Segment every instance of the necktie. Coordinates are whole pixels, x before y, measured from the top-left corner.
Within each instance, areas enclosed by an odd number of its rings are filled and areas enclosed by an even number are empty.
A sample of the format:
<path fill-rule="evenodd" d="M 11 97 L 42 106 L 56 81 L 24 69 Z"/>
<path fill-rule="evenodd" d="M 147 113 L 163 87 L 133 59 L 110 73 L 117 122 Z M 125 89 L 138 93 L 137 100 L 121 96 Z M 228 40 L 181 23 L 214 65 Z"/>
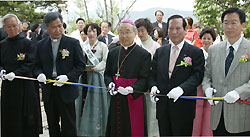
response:
<path fill-rule="evenodd" d="M 178 50 L 178 46 L 175 45 L 175 47 L 174 45 L 172 50 L 173 50 L 171 53 L 169 65 L 169 79 L 171 77 L 175 64 L 178 56 L 178 52 L 177 54 Z"/>
<path fill-rule="evenodd" d="M 228 72 L 234 57 L 234 49 L 231 45 L 229 48 L 230 50 L 225 62 L 225 75 L 226 77 Z"/>

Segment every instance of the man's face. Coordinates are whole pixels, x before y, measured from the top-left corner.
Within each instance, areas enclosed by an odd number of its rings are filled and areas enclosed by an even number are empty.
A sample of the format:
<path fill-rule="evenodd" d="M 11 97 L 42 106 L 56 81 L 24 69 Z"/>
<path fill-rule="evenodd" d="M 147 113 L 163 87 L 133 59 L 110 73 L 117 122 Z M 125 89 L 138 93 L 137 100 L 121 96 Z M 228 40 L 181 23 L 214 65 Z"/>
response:
<path fill-rule="evenodd" d="M 47 25 L 47 30 L 50 34 L 52 39 L 57 39 L 61 37 L 63 33 L 64 29 L 63 30 L 63 25 L 60 19 L 58 17 L 57 19 L 49 23 L 48 27 Z"/>
<path fill-rule="evenodd" d="M 22 28 L 23 30 L 27 30 L 28 26 L 27 22 L 23 22 L 22 24 Z"/>
<path fill-rule="evenodd" d="M 183 22 L 182 18 L 174 18 L 176 19 L 171 19 L 169 22 L 168 33 L 170 40 L 176 45 L 177 45 L 182 42 L 186 34 L 186 32 L 183 27 Z"/>
<path fill-rule="evenodd" d="M 101 29 L 102 33 L 101 31 L 102 35 L 107 35 L 107 34 L 109 31 L 108 23 L 106 22 L 102 22 L 101 25 Z"/>
<path fill-rule="evenodd" d="M 128 23 L 122 23 L 119 29 L 119 42 L 124 46 L 130 46 L 132 43 L 133 45 L 134 39 L 137 33 L 133 30 L 133 25 L 132 25 Z"/>
<path fill-rule="evenodd" d="M 241 36 L 241 32 L 244 28 L 245 27 L 245 23 L 243 23 L 241 24 L 239 16 L 237 13 L 228 13 L 230 14 L 226 14 L 223 21 L 223 26 L 224 32 L 226 36 L 228 39 L 232 39 L 233 37 L 233 39 L 238 38 Z"/>
<path fill-rule="evenodd" d="M 162 20 L 163 16 L 161 12 L 157 12 L 156 14 L 156 18 L 157 22 L 162 22 Z"/>
<path fill-rule="evenodd" d="M 4 24 L 4 29 L 8 35 L 9 38 L 10 36 L 10 38 L 15 36 L 19 34 L 20 32 L 20 25 L 18 23 L 17 19 L 14 17 L 13 17 L 6 19 L 4 22 L 5 26 Z"/>
<path fill-rule="evenodd" d="M 77 22 L 77 26 L 78 30 L 83 30 L 83 29 L 85 26 L 84 22 L 82 21 L 84 20 L 80 20 Z"/>
<path fill-rule="evenodd" d="M 37 34 L 38 34 L 40 29 L 40 26 L 39 26 L 33 31 Z"/>

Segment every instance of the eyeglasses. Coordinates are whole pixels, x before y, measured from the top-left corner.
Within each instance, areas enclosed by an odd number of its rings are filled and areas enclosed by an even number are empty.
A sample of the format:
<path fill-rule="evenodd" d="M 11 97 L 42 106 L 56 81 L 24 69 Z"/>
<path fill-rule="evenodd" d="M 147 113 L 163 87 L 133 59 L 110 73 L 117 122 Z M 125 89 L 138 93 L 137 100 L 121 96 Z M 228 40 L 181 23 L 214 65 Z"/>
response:
<path fill-rule="evenodd" d="M 133 32 L 130 31 L 122 32 L 120 30 L 119 35 L 129 35 L 133 33 Z"/>
<path fill-rule="evenodd" d="M 5 25 L 6 28 L 9 29 L 18 27 L 19 24 L 15 24 L 17 25 Z"/>

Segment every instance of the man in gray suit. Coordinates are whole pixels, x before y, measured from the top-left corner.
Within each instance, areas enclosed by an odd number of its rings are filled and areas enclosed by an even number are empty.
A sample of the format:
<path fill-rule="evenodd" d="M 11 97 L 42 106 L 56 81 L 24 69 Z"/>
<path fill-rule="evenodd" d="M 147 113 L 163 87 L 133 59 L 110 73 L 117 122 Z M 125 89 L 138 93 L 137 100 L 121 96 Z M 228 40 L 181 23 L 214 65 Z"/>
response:
<path fill-rule="evenodd" d="M 211 46 L 208 51 L 208 60 L 202 85 L 206 96 L 209 97 L 224 97 L 224 101 L 216 102 L 210 102 L 211 106 L 211 115 L 210 126 L 215 136 L 221 135 L 225 136 L 234 135 L 232 136 L 250 135 L 250 105 L 237 102 L 235 102 L 239 99 L 244 100 L 250 100 L 250 58 L 244 55 L 250 55 L 250 41 L 249 41 L 240 35 L 245 26 L 246 15 L 244 11 L 240 9 L 236 8 L 230 8 L 223 12 L 221 19 L 223 24 L 224 33 L 228 39 L 218 44 Z"/>

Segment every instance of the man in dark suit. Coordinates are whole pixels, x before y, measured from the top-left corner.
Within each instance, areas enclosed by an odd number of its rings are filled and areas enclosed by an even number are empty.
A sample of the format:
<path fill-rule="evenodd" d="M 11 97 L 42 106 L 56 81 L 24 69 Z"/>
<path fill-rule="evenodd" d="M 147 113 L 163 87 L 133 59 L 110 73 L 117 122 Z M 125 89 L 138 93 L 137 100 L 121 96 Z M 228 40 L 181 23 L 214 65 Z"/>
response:
<path fill-rule="evenodd" d="M 197 92 L 197 86 L 201 84 L 203 78 L 204 72 L 204 58 L 202 50 L 195 46 L 191 45 L 184 41 L 186 23 L 183 17 L 179 15 L 172 15 L 168 20 L 168 32 L 170 39 L 172 43 L 166 46 L 164 46 L 156 50 L 152 64 L 152 70 L 150 78 L 151 96 L 152 102 L 157 102 L 156 116 L 158 120 L 160 136 L 191 136 L 193 127 L 193 120 L 195 115 L 196 100 L 178 99 L 181 96 L 196 96 Z M 166 96 L 161 96 L 157 97 L 154 95 L 158 93 Z"/>
<path fill-rule="evenodd" d="M 39 24 L 34 22 L 34 23 L 31 24 L 31 31 L 29 37 L 28 35 L 28 39 L 32 40 L 33 44 L 34 43 L 42 39 L 43 37 L 43 33 L 44 35 L 45 30 L 42 29 Z"/>
<path fill-rule="evenodd" d="M 153 27 L 156 28 L 157 27 L 162 28 L 166 38 L 168 38 L 168 34 L 167 23 L 162 21 L 164 15 L 163 11 L 159 10 L 158 10 L 155 12 L 156 22 L 153 23 Z"/>
<path fill-rule="evenodd" d="M 76 123 L 75 104 L 75 100 L 78 96 L 79 92 L 77 86 L 66 85 L 59 83 L 46 83 L 46 78 L 51 79 L 55 79 L 59 81 L 66 82 L 68 81 L 73 82 L 78 82 L 79 75 L 81 75 L 85 68 L 83 53 L 78 40 L 63 35 L 63 20 L 61 15 L 57 12 L 52 12 L 47 14 L 44 18 L 44 23 L 46 24 L 48 32 L 50 33 L 50 37 L 46 37 L 37 43 L 36 64 L 34 72 L 39 82 L 42 82 L 43 99 L 48 122 L 50 136 L 55 137 L 61 136 L 65 136 L 76 137 Z M 59 122 L 61 118 L 61 128 Z"/>
<path fill-rule="evenodd" d="M 100 23 L 101 30 L 101 34 L 98 36 L 98 40 L 101 41 L 107 45 L 109 45 L 112 41 L 114 39 L 112 39 L 114 36 L 110 34 L 107 33 L 109 32 L 111 27 L 111 23 L 107 21 L 104 21 Z"/>

